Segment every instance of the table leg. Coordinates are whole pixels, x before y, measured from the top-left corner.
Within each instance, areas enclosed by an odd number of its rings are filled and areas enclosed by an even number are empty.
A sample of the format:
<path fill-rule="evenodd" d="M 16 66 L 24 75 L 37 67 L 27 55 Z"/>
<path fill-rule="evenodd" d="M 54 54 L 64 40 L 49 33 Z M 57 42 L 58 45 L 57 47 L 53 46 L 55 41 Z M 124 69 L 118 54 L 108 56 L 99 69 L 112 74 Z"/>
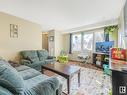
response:
<path fill-rule="evenodd" d="M 44 70 L 45 69 L 41 68 L 41 73 L 44 74 Z"/>
<path fill-rule="evenodd" d="M 79 69 L 78 76 L 78 85 L 80 88 L 80 71 Z"/>
<path fill-rule="evenodd" d="M 70 81 L 71 83 L 70 79 L 71 80 L 69 76 L 67 79 L 67 93 L 70 94 Z"/>

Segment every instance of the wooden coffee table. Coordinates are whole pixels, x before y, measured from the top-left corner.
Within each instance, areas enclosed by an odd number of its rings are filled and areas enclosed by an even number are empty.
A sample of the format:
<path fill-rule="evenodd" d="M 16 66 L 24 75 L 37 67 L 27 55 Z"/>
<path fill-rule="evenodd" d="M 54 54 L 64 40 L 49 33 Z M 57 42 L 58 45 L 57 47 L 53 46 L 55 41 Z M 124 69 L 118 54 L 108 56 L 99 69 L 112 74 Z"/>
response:
<path fill-rule="evenodd" d="M 77 66 L 71 65 L 60 63 L 56 63 L 54 64 L 50 64 L 42 65 L 42 73 L 44 73 L 44 70 L 48 70 L 53 72 L 57 74 L 62 76 L 63 77 L 67 79 L 67 94 L 71 93 L 70 92 L 70 88 L 71 78 L 76 74 L 78 74 L 78 86 L 80 86 L 80 68 Z"/>

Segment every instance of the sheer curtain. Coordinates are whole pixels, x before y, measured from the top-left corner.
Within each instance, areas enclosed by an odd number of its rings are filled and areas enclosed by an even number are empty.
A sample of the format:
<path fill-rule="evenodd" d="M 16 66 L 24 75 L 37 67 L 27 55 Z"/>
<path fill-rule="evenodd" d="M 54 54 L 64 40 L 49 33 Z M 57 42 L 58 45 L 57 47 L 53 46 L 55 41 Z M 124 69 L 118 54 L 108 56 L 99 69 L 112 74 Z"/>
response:
<path fill-rule="evenodd" d="M 81 34 L 73 34 L 72 37 L 72 52 L 75 51 L 81 51 Z"/>
<path fill-rule="evenodd" d="M 101 32 L 95 32 L 95 42 L 103 42 L 104 40 L 104 31 L 99 31 Z"/>
<path fill-rule="evenodd" d="M 83 51 L 86 50 L 87 50 L 91 51 L 93 48 L 93 33 L 84 33 L 83 38 Z"/>

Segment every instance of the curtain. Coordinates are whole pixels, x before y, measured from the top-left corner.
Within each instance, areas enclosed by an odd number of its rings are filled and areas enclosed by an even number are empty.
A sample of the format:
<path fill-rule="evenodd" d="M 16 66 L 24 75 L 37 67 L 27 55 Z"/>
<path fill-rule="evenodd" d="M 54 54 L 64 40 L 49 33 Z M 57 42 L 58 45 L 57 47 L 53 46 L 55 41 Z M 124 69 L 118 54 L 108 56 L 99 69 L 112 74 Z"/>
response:
<path fill-rule="evenodd" d="M 72 33 L 70 33 L 70 41 L 69 45 L 70 43 L 69 47 L 70 45 L 69 50 L 69 54 L 73 53 L 72 52 Z"/>

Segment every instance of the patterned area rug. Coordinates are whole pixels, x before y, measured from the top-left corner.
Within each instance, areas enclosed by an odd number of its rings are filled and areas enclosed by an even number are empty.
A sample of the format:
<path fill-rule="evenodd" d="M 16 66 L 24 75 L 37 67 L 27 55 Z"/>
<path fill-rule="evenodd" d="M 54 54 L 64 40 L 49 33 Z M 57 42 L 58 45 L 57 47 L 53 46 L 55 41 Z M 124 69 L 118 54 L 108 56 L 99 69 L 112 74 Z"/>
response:
<path fill-rule="evenodd" d="M 103 71 L 99 71 L 99 70 L 92 69 L 81 67 L 81 84 L 79 88 L 78 85 L 78 80 L 77 75 L 74 76 L 71 81 L 71 94 L 69 95 L 108 95 L 109 91 L 110 88 L 111 90 L 111 81 L 110 76 L 109 76 L 105 74 L 103 74 Z M 62 78 L 64 77 L 58 76 L 57 76 L 63 85 L 63 90 L 64 92 L 68 91 L 66 89 L 67 85 L 66 87 L 67 82 L 66 84 L 66 79 Z"/>

